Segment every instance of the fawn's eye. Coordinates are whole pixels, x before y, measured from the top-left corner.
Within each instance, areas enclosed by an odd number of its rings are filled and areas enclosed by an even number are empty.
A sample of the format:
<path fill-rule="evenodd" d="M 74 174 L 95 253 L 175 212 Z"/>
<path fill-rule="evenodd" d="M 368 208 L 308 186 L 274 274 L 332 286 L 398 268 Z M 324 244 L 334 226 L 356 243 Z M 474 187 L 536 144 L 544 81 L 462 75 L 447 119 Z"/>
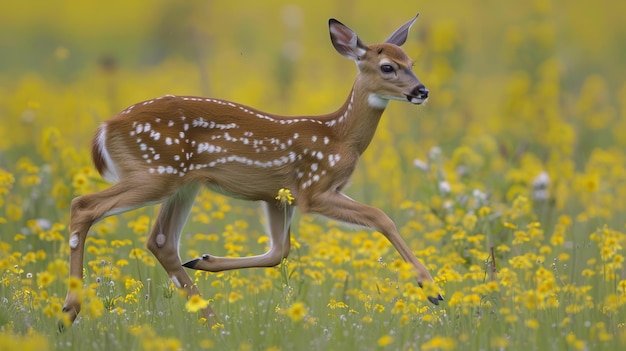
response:
<path fill-rule="evenodd" d="M 391 73 L 395 70 L 394 69 L 391 65 L 385 64 L 386 65 L 381 65 L 381 71 L 385 73 Z"/>

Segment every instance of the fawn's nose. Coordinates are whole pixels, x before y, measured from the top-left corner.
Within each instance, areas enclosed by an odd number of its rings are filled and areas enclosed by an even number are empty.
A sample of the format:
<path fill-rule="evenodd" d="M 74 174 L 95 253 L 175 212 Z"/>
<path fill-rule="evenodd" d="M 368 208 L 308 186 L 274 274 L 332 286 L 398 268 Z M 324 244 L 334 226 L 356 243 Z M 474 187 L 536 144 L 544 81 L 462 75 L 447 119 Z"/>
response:
<path fill-rule="evenodd" d="M 406 94 L 407 100 L 414 104 L 421 104 L 425 102 L 429 95 L 429 91 L 428 90 L 423 84 L 419 84 L 412 90 L 410 94 Z"/>
<path fill-rule="evenodd" d="M 424 99 L 428 98 L 429 91 L 428 90 L 424 85 L 419 85 L 414 89 L 413 93 L 416 97 L 420 99 Z"/>

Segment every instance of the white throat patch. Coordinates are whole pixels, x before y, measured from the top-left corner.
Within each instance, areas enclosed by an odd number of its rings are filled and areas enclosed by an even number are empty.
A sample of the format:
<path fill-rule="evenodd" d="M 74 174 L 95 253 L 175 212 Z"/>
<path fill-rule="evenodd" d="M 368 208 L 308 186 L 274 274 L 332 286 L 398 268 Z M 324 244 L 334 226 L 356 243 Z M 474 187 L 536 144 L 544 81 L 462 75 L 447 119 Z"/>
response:
<path fill-rule="evenodd" d="M 372 107 L 380 109 L 384 109 L 388 106 L 389 100 L 379 95 L 374 93 L 370 93 L 368 97 L 368 104 Z"/>

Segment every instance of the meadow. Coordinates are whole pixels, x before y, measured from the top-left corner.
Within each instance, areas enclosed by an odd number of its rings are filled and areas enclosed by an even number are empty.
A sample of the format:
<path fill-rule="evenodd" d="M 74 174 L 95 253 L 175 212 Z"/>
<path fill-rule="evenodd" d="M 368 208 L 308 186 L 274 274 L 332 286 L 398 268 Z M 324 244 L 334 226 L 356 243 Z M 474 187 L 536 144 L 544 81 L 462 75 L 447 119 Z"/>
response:
<path fill-rule="evenodd" d="M 233 0 L 227 2 L 154 0 L 93 2 L 62 0 L 53 2 L 0 4 L 0 350 L 426 350 L 621 350 L 626 348 L 626 225 L 626 45 L 625 2 L 579 0 L 390 2 L 318 1 L 299 4 L 276 0 L 255 3 Z M 84 285 L 68 281 L 69 204 L 73 197 L 108 187 L 90 162 L 90 141 L 99 123 L 132 104 L 166 94 L 212 96 L 286 115 L 329 113 L 342 105 L 357 73 L 353 63 L 334 52 L 328 36 L 327 18 L 335 17 L 356 31 L 366 44 L 378 43 L 419 11 L 420 16 L 403 48 L 415 61 L 414 72 L 431 92 L 429 102 L 421 107 L 393 101 L 384 114 L 372 144 L 364 154 L 346 192 L 359 201 L 379 207 L 388 213 L 415 254 L 429 269 L 446 300 L 437 307 L 429 303 L 410 268 L 381 234 L 297 212 L 292 228 L 292 255 L 276 267 L 212 273 L 190 271 L 204 298 L 185 299 L 144 245 L 159 206 L 148 207 L 103 220 L 92 227 L 86 246 Z M 197 198 L 182 236 L 181 255 L 183 262 L 205 253 L 239 257 L 262 253 L 268 246 L 260 207 L 205 190 Z M 57 322 L 63 323 L 62 306 L 69 283 L 82 295 L 83 309 L 75 323 L 59 334 Z M 209 324 L 198 311 L 208 302 L 219 315 L 217 323 Z"/>

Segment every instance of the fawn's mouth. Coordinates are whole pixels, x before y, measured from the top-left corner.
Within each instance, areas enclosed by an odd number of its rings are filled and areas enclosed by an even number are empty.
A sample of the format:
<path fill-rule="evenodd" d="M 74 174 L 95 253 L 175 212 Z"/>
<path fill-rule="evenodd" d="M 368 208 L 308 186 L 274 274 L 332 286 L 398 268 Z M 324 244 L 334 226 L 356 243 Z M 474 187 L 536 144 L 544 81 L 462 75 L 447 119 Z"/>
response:
<path fill-rule="evenodd" d="M 419 105 L 424 103 L 428 98 L 428 97 L 423 98 L 418 96 L 413 95 L 405 94 L 408 101 L 413 104 Z"/>

